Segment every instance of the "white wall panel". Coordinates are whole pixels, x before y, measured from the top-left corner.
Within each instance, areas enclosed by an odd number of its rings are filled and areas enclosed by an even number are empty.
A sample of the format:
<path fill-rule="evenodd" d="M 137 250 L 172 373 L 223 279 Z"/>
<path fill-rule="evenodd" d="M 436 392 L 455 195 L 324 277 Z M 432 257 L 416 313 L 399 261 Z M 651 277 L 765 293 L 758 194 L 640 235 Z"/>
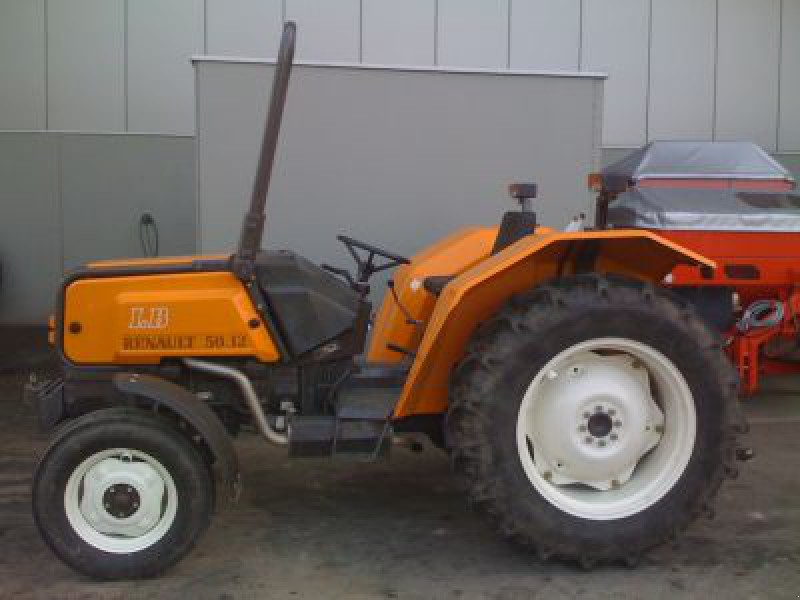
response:
<path fill-rule="evenodd" d="M 780 0 L 719 0 L 716 126 L 716 139 L 744 139 L 754 141 L 770 151 L 775 151 L 777 125 Z"/>
<path fill-rule="evenodd" d="M 202 53 L 204 32 L 203 13 L 203 0 L 136 0 L 128 3 L 128 104 L 128 131 L 191 134 L 194 130 L 194 74 L 190 59 L 192 55 Z"/>
<path fill-rule="evenodd" d="M 211 55 L 221 55 L 263 58 L 275 58 L 280 37 L 283 12 L 283 0 L 205 0 L 207 4 L 206 12 L 207 24 L 207 53 Z"/>
<path fill-rule="evenodd" d="M 124 0 L 48 0 L 47 23 L 48 47 L 48 96 L 49 127 L 57 130 L 122 131 L 125 126 L 124 101 Z"/>
<path fill-rule="evenodd" d="M 714 68 L 716 13 L 716 0 L 652 0 L 652 19 L 648 129 L 648 139 L 711 139 L 713 134 L 714 90 Z"/>
<path fill-rule="evenodd" d="M 44 0 L 0 0 L 0 129 L 44 129 L 46 121 Z"/>
<path fill-rule="evenodd" d="M 800 0 L 783 0 L 781 64 L 780 83 L 780 103 L 778 148 L 782 151 L 800 152 L 800 85 Z"/>
<path fill-rule="evenodd" d="M 439 65 L 446 66 L 495 68 L 508 66 L 508 0 L 438 0 L 438 36 L 437 61 Z"/>
<path fill-rule="evenodd" d="M 635 146 L 643 144 L 646 138 L 646 113 L 648 76 L 649 4 L 642 0 L 584 0 L 582 34 L 582 68 L 586 70 L 606 72 L 609 76 L 604 89 L 604 110 L 603 141 L 604 145 Z"/>
<path fill-rule="evenodd" d="M 435 0 L 363 0 L 362 41 L 362 59 L 364 63 L 379 64 L 412 65 L 433 65 L 435 57 Z"/>
<path fill-rule="evenodd" d="M 581 4 L 580 0 L 511 0 L 511 40 L 510 67 L 519 69 L 578 70 L 580 57 Z"/>
<path fill-rule="evenodd" d="M 327 0 L 286 0 L 286 18 L 297 22 L 298 32 L 296 57 L 301 60 L 342 62 L 351 62 L 358 61 L 360 57 L 360 29 L 361 15 L 360 0 L 338 0 L 334 2 Z"/>

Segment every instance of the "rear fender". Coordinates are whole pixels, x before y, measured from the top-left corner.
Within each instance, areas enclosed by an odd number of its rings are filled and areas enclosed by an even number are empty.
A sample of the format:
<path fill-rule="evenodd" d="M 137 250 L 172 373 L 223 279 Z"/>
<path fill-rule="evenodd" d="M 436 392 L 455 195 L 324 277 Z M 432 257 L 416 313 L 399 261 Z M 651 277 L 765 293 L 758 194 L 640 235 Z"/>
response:
<path fill-rule="evenodd" d="M 497 254 L 489 257 L 462 273 L 445 287 L 433 310 L 394 414 L 394 418 L 445 412 L 448 404 L 448 386 L 451 369 L 462 357 L 467 343 L 477 325 L 489 318 L 513 295 L 530 289 L 545 281 L 578 273 L 595 272 L 601 274 L 612 273 L 658 283 L 677 265 L 716 268 L 713 261 L 647 231 L 639 230 L 574 232 L 563 233 L 542 228 L 542 232 L 524 238 Z"/>

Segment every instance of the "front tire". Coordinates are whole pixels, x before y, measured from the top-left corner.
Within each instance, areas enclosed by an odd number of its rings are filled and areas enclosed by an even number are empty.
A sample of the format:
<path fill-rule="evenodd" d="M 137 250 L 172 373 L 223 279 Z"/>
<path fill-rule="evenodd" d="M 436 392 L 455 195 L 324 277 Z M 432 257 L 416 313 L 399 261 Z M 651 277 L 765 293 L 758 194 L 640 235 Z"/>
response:
<path fill-rule="evenodd" d="M 213 503 L 213 486 L 209 470 L 201 455 L 186 437 L 164 420 L 135 409 L 112 408 L 87 414 L 71 423 L 58 433 L 38 465 L 33 486 L 33 514 L 41 535 L 56 555 L 75 570 L 97 579 L 132 579 L 156 576 L 185 556 L 209 524 Z"/>
<path fill-rule="evenodd" d="M 725 474 L 732 471 L 737 378 L 715 335 L 689 305 L 663 289 L 619 277 L 578 276 L 540 287 L 509 304 L 474 333 L 465 357 L 453 374 L 447 426 L 455 469 L 465 477 L 471 501 L 510 539 L 537 550 L 542 559 L 553 556 L 587 565 L 616 561 L 635 562 L 644 551 L 676 535 L 701 513 L 707 512 Z"/>

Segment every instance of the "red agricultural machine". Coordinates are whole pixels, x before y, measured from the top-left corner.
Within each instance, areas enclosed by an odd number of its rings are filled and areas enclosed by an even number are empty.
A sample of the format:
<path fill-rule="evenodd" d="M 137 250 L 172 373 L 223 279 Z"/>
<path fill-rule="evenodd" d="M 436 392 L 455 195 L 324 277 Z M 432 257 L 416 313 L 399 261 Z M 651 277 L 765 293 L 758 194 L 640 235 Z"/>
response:
<path fill-rule="evenodd" d="M 677 266 L 663 282 L 694 303 L 702 315 L 724 334 L 728 352 L 739 373 L 743 394 L 750 395 L 758 389 L 760 375 L 800 373 L 800 240 L 800 197 L 789 194 L 796 184 L 790 173 L 755 144 L 744 142 L 652 142 L 590 178 L 590 187 L 598 192 L 596 223 L 597 228 L 645 228 L 717 262 L 717 270 L 702 266 Z"/>

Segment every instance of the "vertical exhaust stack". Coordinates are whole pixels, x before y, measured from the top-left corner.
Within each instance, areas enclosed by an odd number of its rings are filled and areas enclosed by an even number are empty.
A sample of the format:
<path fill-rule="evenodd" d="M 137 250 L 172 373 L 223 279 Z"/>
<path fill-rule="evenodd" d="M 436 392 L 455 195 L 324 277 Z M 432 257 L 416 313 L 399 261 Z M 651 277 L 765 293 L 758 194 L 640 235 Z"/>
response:
<path fill-rule="evenodd" d="M 272 171 L 295 49 L 296 27 L 294 22 L 288 21 L 284 25 L 273 81 L 271 96 L 260 152 L 256 175 L 253 187 L 249 209 L 244 218 L 238 248 L 232 260 L 232 271 L 242 280 L 249 280 L 253 275 L 256 255 L 261 246 L 264 228 L 266 202 Z"/>

